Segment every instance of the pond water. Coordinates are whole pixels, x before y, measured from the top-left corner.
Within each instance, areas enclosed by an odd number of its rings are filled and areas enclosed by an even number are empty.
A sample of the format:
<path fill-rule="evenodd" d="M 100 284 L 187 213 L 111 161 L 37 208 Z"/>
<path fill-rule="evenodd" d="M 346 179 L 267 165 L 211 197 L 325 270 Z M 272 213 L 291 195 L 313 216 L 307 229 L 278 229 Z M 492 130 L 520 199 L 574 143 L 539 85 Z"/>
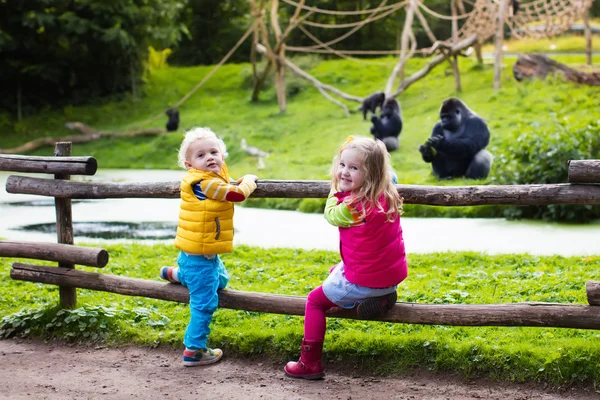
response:
<path fill-rule="evenodd" d="M 490 254 L 515 253 L 578 255 L 600 255 L 600 223 L 588 225 L 567 225 L 539 222 L 507 221 L 503 219 L 473 219 L 415 218 L 403 217 L 402 222 L 407 251 L 411 253 L 425 253 L 439 251 L 478 251 Z M 173 243 L 178 213 L 179 199 L 109 199 L 105 200 L 73 200 L 73 218 L 76 243 L 104 243 L 125 242 L 148 243 Z M 237 206 L 235 213 L 235 244 L 245 244 L 270 248 L 277 247 L 338 250 L 337 228 L 330 226 L 320 214 L 307 214 L 291 211 L 255 209 Z M 56 242 L 54 202 L 52 198 L 5 193 L 5 182 L 10 173 L 0 172 L 0 238 L 8 240 L 43 241 Z M 81 177 L 76 179 L 110 182 L 144 181 L 167 182 L 178 181 L 183 175 L 184 171 L 164 170 L 99 170 L 94 177 Z M 46 174 L 35 177 L 50 178 Z"/>

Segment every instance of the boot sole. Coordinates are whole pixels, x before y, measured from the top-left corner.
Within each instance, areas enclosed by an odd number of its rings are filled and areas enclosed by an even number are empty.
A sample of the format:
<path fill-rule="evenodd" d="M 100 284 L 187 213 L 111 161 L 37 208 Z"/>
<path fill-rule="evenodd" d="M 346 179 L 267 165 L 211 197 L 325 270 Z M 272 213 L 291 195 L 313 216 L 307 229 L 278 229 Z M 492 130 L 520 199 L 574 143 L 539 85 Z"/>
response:
<path fill-rule="evenodd" d="M 397 298 L 397 292 L 393 292 L 384 296 L 369 298 L 359 304 L 357 308 L 357 313 L 360 318 L 373 318 L 381 316 L 391 309 L 396 302 Z M 381 300 L 388 300 L 388 304 L 385 306 L 381 305 Z"/>
<path fill-rule="evenodd" d="M 284 369 L 285 374 L 286 376 L 298 379 L 313 380 L 315 380 L 323 378 L 325 376 L 325 372 L 311 375 L 293 375 L 289 373 Z"/>

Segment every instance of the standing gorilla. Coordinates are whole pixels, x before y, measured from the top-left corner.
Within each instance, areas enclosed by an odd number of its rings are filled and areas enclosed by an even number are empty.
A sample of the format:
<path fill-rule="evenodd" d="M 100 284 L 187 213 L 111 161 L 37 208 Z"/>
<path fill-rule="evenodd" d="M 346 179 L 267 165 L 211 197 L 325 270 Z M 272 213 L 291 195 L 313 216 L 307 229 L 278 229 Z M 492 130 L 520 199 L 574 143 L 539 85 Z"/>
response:
<path fill-rule="evenodd" d="M 403 126 L 401 116 L 399 104 L 394 98 L 389 98 L 384 103 L 380 117 L 373 115 L 371 119 L 373 125 L 370 131 L 376 139 L 380 139 L 385 145 L 389 153 L 399 148 L 399 142 L 398 137 L 400 134 Z"/>
<path fill-rule="evenodd" d="M 490 134 L 487 126 L 484 120 L 465 105 L 460 99 L 450 98 L 443 102 L 440 111 L 440 121 L 434 126 L 431 136 L 424 145 L 419 147 L 423 160 L 432 163 L 433 173 L 440 179 L 459 177 L 464 177 L 472 179 L 482 179 L 487 177 L 490 171 L 492 162 L 492 155 L 485 149 L 489 142 Z"/>
<path fill-rule="evenodd" d="M 165 113 L 168 117 L 168 121 L 166 125 L 166 128 L 167 132 L 172 132 L 177 131 L 179 123 L 179 112 L 177 109 L 173 108 L 168 108 Z"/>
<path fill-rule="evenodd" d="M 363 119 L 366 120 L 367 111 L 369 111 L 374 115 L 378 107 L 382 108 L 385 100 L 385 94 L 382 92 L 376 92 L 365 98 L 362 102 L 360 109 L 363 113 Z"/>

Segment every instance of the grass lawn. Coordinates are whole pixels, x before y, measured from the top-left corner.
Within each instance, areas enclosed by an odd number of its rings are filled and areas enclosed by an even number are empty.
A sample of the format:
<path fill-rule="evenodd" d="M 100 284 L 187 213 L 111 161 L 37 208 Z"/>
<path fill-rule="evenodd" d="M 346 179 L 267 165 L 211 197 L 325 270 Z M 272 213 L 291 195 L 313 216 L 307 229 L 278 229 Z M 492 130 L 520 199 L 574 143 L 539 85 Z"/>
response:
<path fill-rule="evenodd" d="M 348 135 L 369 135 L 370 121 L 363 121 L 358 112 L 347 118 L 341 109 L 323 98 L 312 86 L 288 72 L 289 90 L 298 93 L 288 97 L 288 112 L 279 113 L 273 87 L 269 85 L 258 103 L 249 102 L 251 66 L 246 63 L 225 65 L 193 96 L 181 108 L 180 132 L 157 137 L 108 138 L 85 144 L 74 144 L 74 155 L 89 155 L 97 157 L 100 168 L 153 168 L 176 169 L 177 150 L 184 130 L 197 126 L 208 126 L 224 138 L 229 150 L 228 164 L 231 175 L 237 177 L 247 173 L 256 173 L 261 179 L 327 179 L 332 157 L 339 146 Z M 600 88 L 579 86 L 557 79 L 519 83 L 512 78 L 511 65 L 514 59 L 504 58 L 503 88 L 496 92 L 492 89 L 493 65 L 480 66 L 472 59 L 460 58 L 460 65 L 463 93 L 455 93 L 452 72 L 443 64 L 399 97 L 404 121 L 400 150 L 392 153 L 392 163 L 402 184 L 453 185 L 494 183 L 503 166 L 503 157 L 497 157 L 489 179 L 479 182 L 458 179 L 439 183 L 431 173 L 431 166 L 422 161 L 418 148 L 429 136 L 437 119 L 441 101 L 451 96 L 458 96 L 487 121 L 492 135 L 489 150 L 497 155 L 506 150 L 521 132 L 535 130 L 542 137 L 561 123 L 581 127 L 597 119 L 600 102 Z M 59 136 L 73 134 L 63 126 L 66 121 L 79 120 L 99 129 L 123 131 L 140 128 L 139 124 L 179 100 L 212 69 L 211 65 L 185 68 L 172 67 L 155 72 L 144 89 L 144 96 L 137 100 L 126 98 L 109 102 L 42 112 L 14 125 L 0 125 L 3 147 L 11 147 L 41 136 Z M 295 60 L 317 78 L 352 94 L 363 96 L 382 89 L 395 62 L 392 57 L 358 63 L 346 60 L 324 61 L 311 57 Z M 472 207 L 446 208 L 410 206 L 405 209 L 410 216 L 499 216 L 499 208 Z M 250 206 L 321 211 L 324 201 L 307 199 L 251 199 Z M 271 153 L 264 170 L 257 170 L 257 161 L 241 150 L 240 142 L 243 137 L 248 143 Z M 559 62 L 578 65 L 584 63 L 584 56 L 556 56 Z M 412 59 L 408 65 L 408 75 L 425 65 L 424 59 Z M 35 155 L 52 155 L 53 148 L 48 147 L 34 151 Z M 151 123 L 146 127 L 164 127 L 166 117 Z"/>
<path fill-rule="evenodd" d="M 325 352 L 328 361 L 362 366 L 381 373 L 392 373 L 418 368 L 440 371 L 454 371 L 466 377 L 487 376 L 498 380 L 547 382 L 554 385 L 574 383 L 600 385 L 600 334 L 596 331 L 572 329 L 510 327 L 460 327 L 416 325 L 347 320 L 329 318 Z M 440 304 L 465 303 L 510 303 L 532 301 L 586 304 L 585 280 L 600 280 L 600 257 L 540 257 L 525 255 L 488 256 L 475 253 L 438 253 L 426 255 L 412 254 L 409 259 L 409 278 L 399 286 L 399 301 Z M 13 260 L 0 257 L 0 315 L 4 316 L 0 325 L 0 336 L 25 335 L 56 337 L 85 342 L 130 343 L 152 346 L 164 345 L 180 347 L 189 316 L 188 305 L 78 289 L 78 310 L 57 312 L 58 287 L 10 280 L 9 271 Z M 229 288 L 247 291 L 305 296 L 326 277 L 330 266 L 339 260 L 336 252 L 284 249 L 264 249 L 241 246 L 223 258 L 232 276 Z M 240 355 L 264 355 L 283 362 L 296 357 L 303 330 L 303 317 L 220 309 L 215 314 L 210 343 Z M 111 257 L 109 265 L 99 272 L 158 281 L 159 266 L 173 264 L 177 254 L 173 246 L 113 245 L 106 247 Z"/>
<path fill-rule="evenodd" d="M 258 103 L 250 103 L 249 80 L 251 69 L 248 64 L 225 64 L 181 109 L 181 132 L 156 137 L 114 138 L 74 146 L 74 155 L 95 155 L 101 168 L 176 168 L 177 150 L 184 130 L 197 126 L 208 126 L 224 138 L 229 147 L 228 166 L 233 177 L 256 172 L 262 179 L 327 179 L 331 160 L 338 146 L 349 135 L 368 135 L 370 126 L 357 112 L 347 119 L 341 109 L 324 99 L 315 89 L 288 73 L 290 91 L 287 113 L 278 112 L 273 88 L 269 86 Z M 595 331 L 549 328 L 428 326 L 330 319 L 325 347 L 328 362 L 350 363 L 383 373 L 419 368 L 457 372 L 466 377 L 484 376 L 511 381 L 540 381 L 555 385 L 578 383 L 600 385 L 600 334 Z M 458 96 L 488 121 L 492 136 L 490 151 L 500 153 L 523 131 L 538 130 L 540 140 L 561 122 L 578 128 L 598 119 L 600 89 L 571 84 L 558 79 L 517 83 L 511 76 L 511 59 L 505 58 L 502 90 L 492 90 L 493 66 L 478 66 L 472 59 L 460 58 L 463 93 L 456 93 L 451 72 L 444 64 L 399 97 L 404 119 L 400 150 L 392 153 L 392 162 L 402 184 L 474 184 L 465 180 L 438 183 L 416 149 L 430 134 L 443 99 Z M 506 303 L 532 301 L 586 304 L 585 280 L 600 280 L 600 257 L 539 257 L 524 255 L 489 256 L 472 253 L 441 253 L 410 256 L 410 277 L 399 287 L 399 301 L 426 303 Z M 29 335 L 116 344 L 133 342 L 149 346 L 167 345 L 180 347 L 189 314 L 187 305 L 83 290 L 78 291 L 79 308 L 73 311 L 57 310 L 58 291 L 56 287 L 10 280 L 9 271 L 13 260 L 0 257 L 0 336 Z M 79 107 L 46 110 L 15 124 L 6 114 L 0 114 L 0 136 L 4 149 L 38 137 L 71 135 L 63 123 L 77 120 L 99 129 L 123 131 L 141 127 L 140 123 L 175 103 L 211 70 L 210 66 L 183 68 L 171 67 L 152 74 L 140 99 L 123 98 Z M 304 296 L 322 281 L 339 256 L 334 252 L 239 247 L 224 259 L 232 276 L 231 289 Z M 220 309 L 215 315 L 210 343 L 241 355 L 265 355 L 282 362 L 296 357 L 302 335 L 302 317 Z M 345 60 L 321 61 L 312 57 L 295 60 L 314 76 L 349 93 L 364 96 L 383 88 L 395 61 L 392 57 L 357 63 Z M 173 246 L 106 245 L 112 259 L 102 273 L 157 280 L 159 266 L 173 264 L 177 253 Z M 406 208 L 407 216 L 437 214 L 465 216 L 487 208 Z M 264 170 L 257 171 L 257 163 L 240 149 L 240 139 L 271 153 Z M 584 56 L 556 56 L 558 62 L 582 66 Z M 426 60 L 414 59 L 408 65 L 408 75 L 423 66 Z M 262 206 L 296 208 L 299 203 L 266 203 Z M 36 150 L 35 155 L 52 155 L 52 147 Z M 163 128 L 167 117 L 147 125 Z M 314 200 L 304 202 L 305 208 L 319 208 Z M 494 183 L 494 171 L 488 180 L 474 183 Z M 502 169 L 501 160 L 492 168 Z"/>

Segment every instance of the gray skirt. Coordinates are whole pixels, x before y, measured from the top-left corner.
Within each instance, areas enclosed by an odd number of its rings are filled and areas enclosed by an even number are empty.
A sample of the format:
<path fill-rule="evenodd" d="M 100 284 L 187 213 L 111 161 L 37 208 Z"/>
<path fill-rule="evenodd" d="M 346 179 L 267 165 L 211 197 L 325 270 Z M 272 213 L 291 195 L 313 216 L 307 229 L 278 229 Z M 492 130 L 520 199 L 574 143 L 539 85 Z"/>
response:
<path fill-rule="evenodd" d="M 368 298 L 384 296 L 397 290 L 397 285 L 384 288 L 371 288 L 357 285 L 348 281 L 345 276 L 343 262 L 339 262 L 333 269 L 322 285 L 323 291 L 326 296 L 330 301 L 343 308 L 352 308 Z"/>

